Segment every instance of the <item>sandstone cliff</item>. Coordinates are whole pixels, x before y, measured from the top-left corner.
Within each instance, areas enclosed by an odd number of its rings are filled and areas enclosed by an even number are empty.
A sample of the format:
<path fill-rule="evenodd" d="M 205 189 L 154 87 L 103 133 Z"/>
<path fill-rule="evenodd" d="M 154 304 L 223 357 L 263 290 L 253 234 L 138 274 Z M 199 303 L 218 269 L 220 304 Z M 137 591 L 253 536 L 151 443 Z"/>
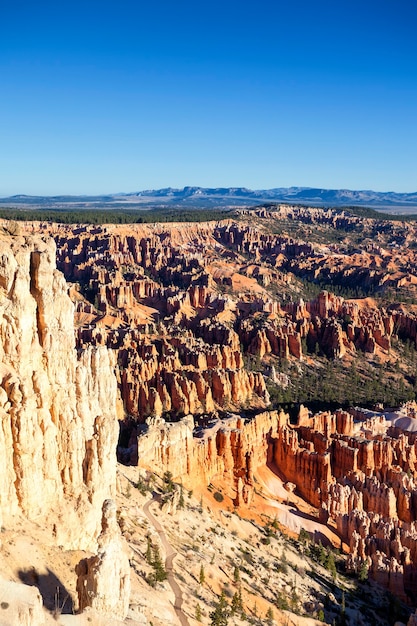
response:
<path fill-rule="evenodd" d="M 77 351 L 75 345 L 73 313 L 74 309 L 67 293 L 67 286 L 61 273 L 57 271 L 55 242 L 49 239 L 4 236 L 1 240 L 0 277 L 0 407 L 2 422 L 0 433 L 0 473 L 2 477 L 0 496 L 0 509 L 5 523 L 10 523 L 14 515 L 19 514 L 50 527 L 53 540 L 67 547 L 93 547 L 100 530 L 101 505 L 104 499 L 114 494 L 116 461 L 114 453 L 118 434 L 116 409 L 117 387 L 114 372 L 115 360 L 110 351 L 103 347 L 91 347 Z"/>
<path fill-rule="evenodd" d="M 196 427 L 193 417 L 189 415 L 176 423 L 167 423 L 159 418 L 150 418 L 140 434 L 138 441 L 138 460 L 140 469 L 148 469 L 161 475 L 169 471 L 176 480 L 181 480 L 189 487 L 208 485 L 215 476 L 219 476 L 229 485 L 231 496 L 237 506 L 242 500 L 249 503 L 254 485 L 254 473 L 258 467 L 267 463 L 271 437 L 275 435 L 279 426 L 287 417 L 282 413 L 273 411 L 260 413 L 253 420 L 246 420 L 237 416 L 231 416 L 222 420 L 217 420 Z"/>

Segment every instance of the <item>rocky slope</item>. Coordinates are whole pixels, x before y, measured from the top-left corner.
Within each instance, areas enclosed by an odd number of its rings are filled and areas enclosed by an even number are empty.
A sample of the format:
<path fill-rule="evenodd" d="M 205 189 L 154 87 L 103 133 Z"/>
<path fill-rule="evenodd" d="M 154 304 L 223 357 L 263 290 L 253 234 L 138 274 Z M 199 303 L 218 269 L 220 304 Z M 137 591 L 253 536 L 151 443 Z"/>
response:
<path fill-rule="evenodd" d="M 407 406 L 393 424 L 382 414 L 369 414 L 362 411 L 326 413 L 310 417 L 304 410 L 298 426 L 292 426 L 284 413 L 265 412 L 248 421 L 232 417 L 205 430 L 202 438 L 192 436 L 193 421 L 191 415 L 174 425 L 150 420 L 145 432 L 139 436 L 139 466 L 144 469 L 170 474 L 189 488 L 219 480 L 227 485 L 227 492 L 235 507 L 251 503 L 257 472 L 269 465 L 305 500 L 315 507 L 317 518 L 333 527 L 342 541 L 351 546 L 347 567 L 356 573 L 364 566 L 370 576 L 387 587 L 397 596 L 412 605 L 416 605 L 415 584 L 417 573 L 417 517 L 416 456 L 416 437 L 413 428 L 417 429 L 416 406 Z M 407 419 L 408 430 L 403 430 L 398 424 Z"/>

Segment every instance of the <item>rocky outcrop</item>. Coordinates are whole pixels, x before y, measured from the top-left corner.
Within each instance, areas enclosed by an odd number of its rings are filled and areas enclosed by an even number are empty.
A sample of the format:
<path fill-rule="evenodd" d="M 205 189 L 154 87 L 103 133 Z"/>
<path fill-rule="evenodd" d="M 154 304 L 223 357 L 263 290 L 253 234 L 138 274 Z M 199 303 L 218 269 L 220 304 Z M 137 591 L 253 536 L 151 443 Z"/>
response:
<path fill-rule="evenodd" d="M 271 437 L 275 436 L 280 425 L 287 417 L 282 413 L 274 411 L 261 413 L 251 420 L 245 420 L 237 415 L 221 420 L 214 420 L 196 425 L 192 416 L 188 416 L 175 423 L 167 423 L 160 418 L 149 418 L 138 438 L 138 462 L 141 469 L 149 469 L 162 475 L 166 472 L 170 472 L 175 480 L 180 480 L 189 487 L 204 484 L 208 485 L 215 476 L 220 476 L 229 484 L 236 505 L 250 499 L 254 481 L 253 475 L 257 468 L 271 459 L 269 454 Z"/>
<path fill-rule="evenodd" d="M 114 493 L 116 463 L 114 451 L 117 440 L 117 387 L 114 372 L 115 358 L 105 347 L 90 347 L 77 353 L 74 334 L 73 306 L 68 296 L 65 280 L 55 265 L 56 249 L 53 241 L 39 238 L 3 237 L 1 241 L 0 283 L 0 411 L 2 422 L 0 433 L 0 473 L 1 477 L 0 507 L 5 525 L 19 513 L 50 528 L 57 542 L 68 547 L 93 547 L 100 528 L 100 511 L 103 500 Z"/>
<path fill-rule="evenodd" d="M 81 612 L 87 607 L 91 607 L 101 614 L 118 619 L 124 619 L 127 615 L 129 607 L 130 585 L 130 567 L 128 555 L 128 546 L 122 535 L 116 519 L 116 504 L 111 500 L 107 500 L 103 503 L 102 522 L 102 531 L 98 539 L 98 551 L 97 555 L 83 560 L 77 565 L 76 572 L 78 576 L 77 581 L 77 589 L 79 604 L 79 608 Z"/>
<path fill-rule="evenodd" d="M 301 410 L 297 427 L 282 419 L 276 433 L 271 439 L 272 457 L 284 478 L 295 484 L 298 493 L 319 509 L 322 522 L 333 520 L 342 539 L 351 547 L 347 567 L 357 572 L 365 562 L 371 576 L 404 600 L 414 604 L 417 600 L 415 582 L 417 575 L 417 487 L 415 481 L 415 451 L 416 439 L 413 432 L 394 432 L 382 414 L 362 411 L 323 413 L 310 417 L 305 410 Z M 414 414 L 414 405 L 406 405 L 403 410 Z"/>

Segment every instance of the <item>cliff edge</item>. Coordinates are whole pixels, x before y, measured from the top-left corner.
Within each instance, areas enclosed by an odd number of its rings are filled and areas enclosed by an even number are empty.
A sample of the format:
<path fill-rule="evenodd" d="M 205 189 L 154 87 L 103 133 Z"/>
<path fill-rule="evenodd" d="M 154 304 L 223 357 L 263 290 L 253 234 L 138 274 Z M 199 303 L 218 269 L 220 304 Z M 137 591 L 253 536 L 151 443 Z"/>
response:
<path fill-rule="evenodd" d="M 101 527 L 101 511 L 103 500 L 115 496 L 116 474 L 115 450 L 118 436 L 117 411 L 117 385 L 114 370 L 115 360 L 111 351 L 104 347 L 91 347 L 77 351 L 75 345 L 74 308 L 67 293 L 68 289 L 64 277 L 56 268 L 56 245 L 50 238 L 0 235 L 0 486 L 0 516 L 6 526 L 18 514 L 51 530 L 51 541 L 70 549 L 94 549 Z"/>

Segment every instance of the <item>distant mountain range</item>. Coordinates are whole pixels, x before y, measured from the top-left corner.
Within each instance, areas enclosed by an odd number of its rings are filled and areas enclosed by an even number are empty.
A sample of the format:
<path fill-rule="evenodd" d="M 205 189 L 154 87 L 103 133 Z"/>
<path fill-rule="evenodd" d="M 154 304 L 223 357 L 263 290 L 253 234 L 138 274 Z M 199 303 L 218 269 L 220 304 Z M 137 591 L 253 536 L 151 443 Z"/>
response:
<path fill-rule="evenodd" d="M 370 190 L 327 189 L 304 187 L 277 188 L 265 190 L 253 190 L 242 187 L 210 188 L 188 186 L 181 189 L 168 188 L 135 192 L 90 196 L 39 196 L 17 195 L 0 199 L 0 206 L 42 208 L 113 208 L 140 208 L 144 209 L 161 208 L 220 208 L 257 205 L 269 202 L 280 202 L 330 207 L 351 206 L 366 206 L 391 212 L 408 213 L 417 211 L 417 193 L 378 192 Z"/>

